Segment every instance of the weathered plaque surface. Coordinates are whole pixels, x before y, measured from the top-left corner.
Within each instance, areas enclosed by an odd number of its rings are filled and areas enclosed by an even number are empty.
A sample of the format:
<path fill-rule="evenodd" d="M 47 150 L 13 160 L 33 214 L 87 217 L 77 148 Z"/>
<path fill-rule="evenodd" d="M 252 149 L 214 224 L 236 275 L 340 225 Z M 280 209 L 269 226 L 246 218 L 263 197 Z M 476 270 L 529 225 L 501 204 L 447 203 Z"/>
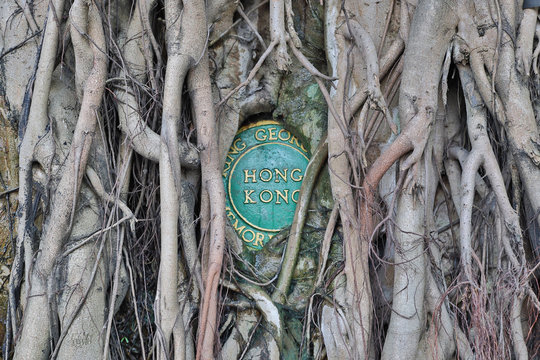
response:
<path fill-rule="evenodd" d="M 228 153 L 223 172 L 226 194 L 226 213 L 233 227 L 239 236 L 248 247 L 255 249 L 259 249 L 279 231 L 292 223 L 301 185 L 309 158 L 306 150 L 292 134 L 275 121 L 264 120 L 254 123 L 241 128 L 237 134 Z"/>

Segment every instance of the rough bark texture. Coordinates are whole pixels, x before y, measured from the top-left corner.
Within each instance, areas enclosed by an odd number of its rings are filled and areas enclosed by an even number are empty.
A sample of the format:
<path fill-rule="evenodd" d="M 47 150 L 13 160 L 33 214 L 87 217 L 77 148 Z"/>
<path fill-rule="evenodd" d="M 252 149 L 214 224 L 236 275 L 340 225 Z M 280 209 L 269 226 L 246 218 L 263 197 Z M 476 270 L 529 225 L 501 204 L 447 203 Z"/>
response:
<path fill-rule="evenodd" d="M 540 255 L 540 79 L 538 67 L 540 32 L 537 8 L 523 10 L 521 2 L 509 0 L 389 0 L 302 2 L 287 0 L 178 0 L 52 1 L 6 0 L 0 4 L 0 312 L 4 359 L 126 359 L 468 359 L 531 359 L 540 355 L 538 282 Z M 278 120 L 313 154 L 304 175 L 293 222 L 258 251 L 247 248 L 227 219 L 222 173 L 233 138 L 241 126 L 260 120 Z"/>

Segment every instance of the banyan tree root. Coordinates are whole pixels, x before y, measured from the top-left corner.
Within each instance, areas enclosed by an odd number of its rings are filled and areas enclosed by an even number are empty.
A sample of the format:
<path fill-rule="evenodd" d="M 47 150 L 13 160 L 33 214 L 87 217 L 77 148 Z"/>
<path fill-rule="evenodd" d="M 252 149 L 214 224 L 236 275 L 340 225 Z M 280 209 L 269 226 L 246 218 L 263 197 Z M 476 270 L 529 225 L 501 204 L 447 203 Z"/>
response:
<path fill-rule="evenodd" d="M 286 305 L 302 229 L 302 216 L 297 215 L 273 299 L 266 289 L 278 276 L 260 286 L 240 284 L 247 297 L 239 302 L 237 316 L 228 316 L 223 332 L 218 332 L 221 296 L 218 292 L 225 244 L 224 192 L 220 173 L 223 155 L 239 124 L 248 116 L 274 110 L 280 83 L 293 56 L 312 74 L 328 104 L 329 169 L 335 205 L 320 259 L 314 293 L 329 289 L 320 303 L 316 295 L 310 299 L 306 343 L 329 358 L 398 357 L 420 358 L 481 357 L 488 353 L 525 358 L 529 356 L 522 318 L 527 309 L 540 306 L 530 282 L 521 210 L 521 183 L 538 222 L 538 213 L 538 130 L 528 85 L 538 13 L 533 8 L 519 13 L 514 1 L 401 1 L 398 16 L 387 15 L 384 32 L 392 28 L 394 40 L 372 36 L 371 28 L 362 21 L 366 4 L 326 2 L 325 32 L 330 77 L 312 65 L 304 53 L 291 0 L 256 3 L 248 12 L 238 11 L 242 22 L 255 34 L 252 40 L 237 35 L 209 42 L 222 53 L 207 52 L 208 29 L 216 17 L 229 17 L 224 34 L 231 32 L 236 4 L 220 14 L 224 1 L 165 1 L 167 64 L 163 85 L 160 78 L 165 57 L 152 33 L 161 23 L 152 21 L 154 0 L 136 0 L 132 18 L 122 18 L 117 42 L 106 38 L 101 25 L 105 12 L 92 1 L 76 0 L 71 6 L 68 32 L 75 56 L 74 89 L 82 108 L 71 145 L 64 145 L 66 159 L 54 160 L 55 132 L 46 130 L 57 121 L 47 117 L 52 71 L 56 63 L 63 1 L 53 0 L 49 11 L 26 129 L 20 152 L 20 218 L 16 257 L 11 276 L 10 321 L 16 345 L 15 358 L 71 357 L 71 331 L 78 331 L 90 319 L 82 310 L 110 307 L 91 333 L 105 359 L 115 340 L 112 330 L 115 309 L 121 301 L 122 249 L 126 222 L 134 217 L 124 196 L 113 195 L 111 179 L 101 179 L 102 169 L 86 166 L 91 139 L 104 130 L 97 126 L 107 63 L 121 67 L 114 79 L 109 79 L 118 117 L 118 126 L 127 148 L 160 165 L 161 264 L 156 298 L 155 357 L 160 358 L 195 358 L 193 328 L 198 325 L 196 357 L 206 359 L 220 357 L 218 339 L 226 337 L 222 357 L 282 356 L 286 322 L 278 302 Z M 380 322 L 373 316 L 378 300 L 372 295 L 374 254 L 385 236 L 394 277 L 388 330 L 377 333 Z M 99 229 L 64 247 L 83 212 L 80 198 L 93 208 L 98 208 L 97 199 L 114 204 L 113 211 L 120 210 L 125 217 L 116 222 L 111 214 Z M 344 241 L 344 270 L 325 283 L 334 264 L 329 257 L 334 226 Z M 48 197 L 46 189 L 54 189 L 47 210 L 37 253 L 33 229 L 39 196 Z M 182 109 L 191 105 L 198 148 L 181 139 Z M 368 168 L 367 148 L 379 141 L 380 129 L 396 131 L 385 149 Z M 396 180 L 383 192 L 377 184 L 391 166 L 412 185 L 399 192 Z M 376 233 L 377 196 L 391 194 L 398 201 L 386 202 L 385 232 Z M 154 132 L 160 121 L 147 125 L 145 112 L 163 99 L 161 134 Z M 515 164 L 511 177 L 502 170 L 509 157 L 496 147 L 507 135 Z M 188 281 L 196 281 L 203 301 L 195 319 L 189 290 Z M 401 133 L 387 110 L 398 87 Z M 197 184 L 199 168 L 201 183 L 199 207 L 185 179 Z M 38 31 L 28 4 L 20 5 L 33 33 Z M 17 294 L 25 273 L 26 306 L 17 305 Z M 389 124 L 380 128 L 379 114 L 369 114 L 370 103 L 383 112 Z M 109 265 L 115 270 L 112 286 L 99 278 Z M 215 83 L 214 94 L 226 89 L 216 116 L 212 90 Z M 501 283 L 509 298 L 492 306 Z M 269 21 L 251 15 L 268 3 Z M 195 231 L 194 209 L 201 208 L 200 234 Z M 120 184 L 125 176 L 116 164 L 111 172 Z M 451 283 L 462 269 L 466 286 Z M 56 257 L 73 269 L 64 272 L 57 266 Z M 496 310 L 504 310 L 500 320 L 487 319 Z M 192 104 L 183 103 L 182 92 L 186 87 Z M 51 279 L 62 273 L 64 289 Z M 481 315 L 470 310 L 477 305 L 487 313 Z M 460 128 L 459 119 L 464 114 L 467 130 Z M 57 182 L 46 177 L 64 171 Z M 442 232 L 456 243 L 442 243 Z M 459 80 L 451 80 L 454 68 L 459 69 Z M 377 350 L 376 336 L 387 339 Z M 436 224 L 436 213 L 449 224 Z M 111 230 L 118 242 L 102 235 Z M 136 290 L 132 285 L 133 305 L 137 307 Z M 24 308 L 22 323 L 17 319 L 19 308 Z M 500 340 L 510 339 L 511 345 L 494 344 Z M 507 329 L 500 339 L 492 334 Z M 93 292 L 104 287 L 106 295 Z M 152 110 L 156 121 L 161 111 Z M 106 337 L 99 333 L 105 323 Z M 187 281 L 186 272 L 195 278 Z"/>
<path fill-rule="evenodd" d="M 312 192 L 316 182 L 318 175 L 328 156 L 328 147 L 327 138 L 323 137 L 306 169 L 300 192 L 299 198 L 284 255 L 284 259 L 278 279 L 275 290 L 272 296 L 272 300 L 282 304 L 286 303 L 286 298 L 300 249 L 300 243 L 302 231 L 307 217 L 307 213 Z"/>
<path fill-rule="evenodd" d="M 204 52 L 206 15 L 204 3 L 200 1 L 185 3 L 183 9 L 179 0 L 165 1 L 165 16 L 167 29 L 166 38 L 168 58 L 165 74 L 159 167 L 160 171 L 161 227 L 161 256 L 156 305 L 156 322 L 161 330 L 158 336 L 158 349 L 160 358 L 168 358 L 170 351 L 169 344 L 172 338 L 175 357 L 184 358 L 186 353 L 185 326 L 177 292 L 178 280 L 178 224 L 180 197 L 182 190 L 178 135 L 178 126 L 181 114 L 182 87 L 189 71 L 200 59 Z M 191 32 L 195 36 L 185 36 L 187 31 Z M 207 320 L 203 318 L 203 324 Z"/>
<path fill-rule="evenodd" d="M 225 246 L 225 194 L 223 184 L 221 180 L 221 164 L 218 146 L 216 141 L 217 135 L 209 72 L 207 55 L 205 54 L 198 65 L 193 69 L 188 78 L 188 82 L 194 106 L 195 118 L 197 125 L 199 146 L 201 150 L 201 171 L 203 179 L 202 190 L 203 196 L 210 200 L 210 218 L 204 220 L 203 226 L 209 227 L 209 236 L 207 240 L 210 248 L 204 285 L 203 313 L 207 315 L 200 318 L 199 345 L 197 354 L 203 351 L 202 358 L 213 358 L 213 344 L 215 337 L 215 329 L 217 325 L 217 288 L 221 271 L 223 254 Z"/>
<path fill-rule="evenodd" d="M 85 13 L 88 19 L 88 35 L 93 41 L 87 43 L 93 56 L 91 69 L 86 79 L 79 79 L 84 86 L 81 107 L 68 157 L 66 161 L 65 170 L 58 185 L 52 204 L 48 221 L 44 227 L 40 243 L 40 249 L 29 277 L 28 299 L 21 328 L 22 332 L 15 348 L 14 359 L 36 359 L 45 358 L 49 355 L 50 334 L 49 329 L 54 313 L 43 309 L 49 309 L 48 296 L 50 290 L 49 283 L 58 256 L 72 225 L 70 221 L 77 198 L 97 123 L 97 110 L 100 106 L 105 84 L 107 69 L 107 61 L 104 53 L 105 45 L 105 38 L 100 15 L 96 5 L 89 5 L 83 1 L 76 1 L 75 6 L 80 6 L 81 12 Z M 47 103 L 48 93 L 45 89 L 36 100 L 36 107 L 39 102 L 39 97 L 43 96 L 42 102 L 43 106 Z M 50 82 L 51 73 L 44 73 L 41 81 Z M 56 9 L 63 8 L 62 3 L 58 2 Z M 55 16 L 50 14 L 52 24 Z M 56 37 L 57 33 L 52 33 L 51 37 Z M 47 67 L 53 67 L 50 62 Z M 33 122 L 28 125 L 35 126 Z M 28 135 L 32 136 L 33 132 Z"/>

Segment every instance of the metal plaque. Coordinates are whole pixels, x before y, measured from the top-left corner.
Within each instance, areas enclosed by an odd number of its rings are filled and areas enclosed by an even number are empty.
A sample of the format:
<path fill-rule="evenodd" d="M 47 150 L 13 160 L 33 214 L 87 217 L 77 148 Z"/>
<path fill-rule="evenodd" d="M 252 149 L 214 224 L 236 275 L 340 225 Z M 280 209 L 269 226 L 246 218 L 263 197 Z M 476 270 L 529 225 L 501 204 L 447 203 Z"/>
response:
<path fill-rule="evenodd" d="M 259 249 L 278 232 L 292 223 L 301 185 L 309 159 L 308 152 L 295 136 L 281 126 L 279 122 L 264 120 L 242 127 L 237 134 L 228 153 L 223 172 L 226 195 L 226 214 L 238 235 L 249 248 Z"/>

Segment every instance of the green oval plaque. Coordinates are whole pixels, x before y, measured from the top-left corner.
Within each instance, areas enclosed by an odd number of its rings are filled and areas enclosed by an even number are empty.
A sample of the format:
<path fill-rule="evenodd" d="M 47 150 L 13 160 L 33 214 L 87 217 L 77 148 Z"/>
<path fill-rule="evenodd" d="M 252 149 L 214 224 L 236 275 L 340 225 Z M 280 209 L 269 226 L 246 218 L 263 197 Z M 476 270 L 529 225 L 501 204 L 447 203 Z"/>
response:
<path fill-rule="evenodd" d="M 228 153 L 223 172 L 224 183 L 227 194 L 226 201 L 226 214 L 235 230 L 248 247 L 255 249 L 259 249 L 279 231 L 292 223 L 301 185 L 309 159 L 307 151 L 292 134 L 281 126 L 279 122 L 264 120 L 242 127 L 237 134 Z"/>

